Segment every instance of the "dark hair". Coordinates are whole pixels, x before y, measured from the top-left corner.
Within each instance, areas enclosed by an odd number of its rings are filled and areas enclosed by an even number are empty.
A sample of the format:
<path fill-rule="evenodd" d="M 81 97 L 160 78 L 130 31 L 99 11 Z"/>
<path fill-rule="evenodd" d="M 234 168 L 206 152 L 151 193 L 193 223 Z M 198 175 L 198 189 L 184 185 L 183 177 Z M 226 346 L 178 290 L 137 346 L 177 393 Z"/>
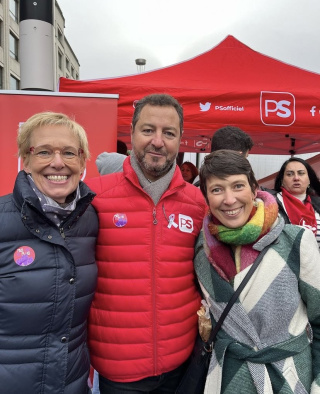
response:
<path fill-rule="evenodd" d="M 180 170 L 184 164 L 185 165 L 191 170 L 192 176 L 191 180 L 187 182 L 192 183 L 193 183 L 194 179 L 199 175 L 199 172 L 196 166 L 192 163 L 188 161 L 187 161 L 183 163 L 182 163 L 180 167 Z"/>
<path fill-rule="evenodd" d="M 127 154 L 128 149 L 126 143 L 120 140 L 117 140 L 117 153 L 124 154 L 122 155 L 127 155 Z"/>
<path fill-rule="evenodd" d="M 236 151 L 241 152 L 245 154 L 250 151 L 253 146 L 253 142 L 250 136 L 243 131 L 237 127 L 228 125 L 224 127 L 217 130 L 214 134 L 211 141 L 211 152 L 223 149 L 227 149 Z"/>
<path fill-rule="evenodd" d="M 166 107 L 164 106 L 174 107 L 179 117 L 180 125 L 180 136 L 183 132 L 183 108 L 176 99 L 169 95 L 165 94 L 151 94 L 143 98 L 136 102 L 133 116 L 132 121 L 132 130 L 134 131 L 135 126 L 138 121 L 140 114 L 142 110 L 145 105 L 157 106 L 161 106 Z"/>
<path fill-rule="evenodd" d="M 249 184 L 253 193 L 259 188 L 258 182 L 255 178 L 252 168 L 249 162 L 243 155 L 236 151 L 230 150 L 220 150 L 213 152 L 206 156 L 202 165 L 200 169 L 200 188 L 207 202 L 208 202 L 207 195 L 207 188 L 206 181 L 213 176 L 223 179 L 229 176 L 243 174 L 247 176 Z"/>
<path fill-rule="evenodd" d="M 306 189 L 308 190 L 305 192 L 309 195 L 313 195 L 316 194 L 320 196 L 320 183 L 317 176 L 315 172 L 311 166 L 308 162 L 300 158 L 296 157 L 291 157 L 291 158 L 285 161 L 282 165 L 275 179 L 275 183 L 274 188 L 278 193 L 279 191 L 280 193 L 282 184 L 285 171 L 288 164 L 295 161 L 300 163 L 304 165 L 307 171 L 310 182 L 310 187 Z"/>

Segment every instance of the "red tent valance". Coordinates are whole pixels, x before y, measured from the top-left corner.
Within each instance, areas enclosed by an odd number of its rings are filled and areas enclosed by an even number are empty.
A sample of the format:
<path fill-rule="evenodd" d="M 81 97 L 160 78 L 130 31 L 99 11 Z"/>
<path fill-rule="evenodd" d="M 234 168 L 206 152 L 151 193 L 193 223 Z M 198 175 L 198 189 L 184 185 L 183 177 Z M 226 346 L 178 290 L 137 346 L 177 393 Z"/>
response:
<path fill-rule="evenodd" d="M 173 95 L 184 107 L 184 133 L 181 145 L 181 152 L 210 152 L 210 139 L 215 130 L 226 125 L 236 125 L 251 135 L 255 145 L 251 152 L 255 154 L 297 154 L 320 151 L 320 75 L 287 64 L 254 51 L 233 37 L 229 35 L 225 40 L 209 51 L 187 61 L 168 67 L 145 73 L 123 77 L 94 80 L 80 81 L 61 78 L 59 91 L 66 92 L 119 93 L 118 114 L 118 137 L 130 145 L 130 127 L 135 101 L 150 93 L 167 93 Z"/>

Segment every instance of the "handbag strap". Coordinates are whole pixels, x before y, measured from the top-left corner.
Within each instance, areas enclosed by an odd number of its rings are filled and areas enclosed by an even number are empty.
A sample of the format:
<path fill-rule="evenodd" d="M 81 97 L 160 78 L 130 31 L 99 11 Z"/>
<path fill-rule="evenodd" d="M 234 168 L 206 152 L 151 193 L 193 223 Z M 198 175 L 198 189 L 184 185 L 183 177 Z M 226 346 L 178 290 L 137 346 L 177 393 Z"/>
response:
<path fill-rule="evenodd" d="M 269 245 L 261 251 L 251 266 L 248 272 L 232 296 L 227 305 L 223 311 L 219 319 L 211 333 L 209 338 L 205 345 L 205 349 L 210 352 L 212 351 L 212 346 L 216 336 L 230 310 L 244 288 L 255 271 L 269 248 Z"/>

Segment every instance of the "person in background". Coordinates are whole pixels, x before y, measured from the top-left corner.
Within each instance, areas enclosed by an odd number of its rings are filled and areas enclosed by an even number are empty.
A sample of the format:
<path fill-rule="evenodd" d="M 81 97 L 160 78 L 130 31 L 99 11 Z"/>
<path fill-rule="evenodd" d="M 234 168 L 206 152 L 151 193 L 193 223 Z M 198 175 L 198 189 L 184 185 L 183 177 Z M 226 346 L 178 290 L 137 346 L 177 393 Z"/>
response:
<path fill-rule="evenodd" d="M 200 170 L 200 188 L 211 210 L 204 220 L 203 229 L 196 246 L 195 269 L 203 294 L 212 316 L 212 327 L 218 319 L 236 289 L 261 251 L 268 248 L 259 265 L 228 314 L 216 337 L 206 382 L 205 392 L 210 394 L 259 393 L 320 393 L 320 257 L 315 237 L 309 229 L 284 223 L 283 217 L 278 216 L 278 206 L 273 196 L 267 192 L 258 190 L 258 185 L 249 162 L 242 154 L 228 150 L 220 150 L 207 155 Z"/>
<path fill-rule="evenodd" d="M 127 156 L 124 155 L 119 153 L 113 152 L 104 152 L 97 156 L 96 163 L 96 165 L 100 175 L 105 175 L 110 174 L 116 172 L 122 172 L 123 170 L 123 163 Z"/>
<path fill-rule="evenodd" d="M 223 149 L 237 151 L 246 157 L 248 157 L 249 153 L 252 148 L 254 144 L 250 136 L 238 127 L 228 125 L 217 130 L 213 135 L 211 141 L 211 152 Z M 200 186 L 199 176 L 193 182 L 195 186 Z"/>
<path fill-rule="evenodd" d="M 184 181 L 176 161 L 183 129 L 183 111 L 181 105 L 171 96 L 164 94 L 153 94 L 138 101 L 135 107 L 131 128 L 132 151 L 123 164 L 123 171 L 89 180 L 88 184 L 98 194 L 93 203 L 99 215 L 100 227 L 96 252 L 98 268 L 98 283 L 89 318 L 89 346 L 92 364 L 99 374 L 100 394 L 141 393 L 174 393 L 184 372 L 186 362 L 191 353 L 197 333 L 197 311 L 200 305 L 200 296 L 196 286 L 193 266 L 194 246 L 202 225 L 206 205 L 199 189 Z"/>
<path fill-rule="evenodd" d="M 198 176 L 199 172 L 197 168 L 193 163 L 186 161 L 180 167 L 183 179 L 187 182 L 191 183 L 191 185 L 197 176 Z"/>
<path fill-rule="evenodd" d="M 96 165 L 100 175 L 104 175 L 116 172 L 123 172 L 123 162 L 127 156 L 128 149 L 126 144 L 122 140 L 117 140 L 117 152 L 104 152 L 98 155 L 96 161 Z"/>
<path fill-rule="evenodd" d="M 320 248 L 320 183 L 315 172 L 308 162 L 300 158 L 292 157 L 283 163 L 275 180 L 274 190 L 265 189 L 275 196 L 278 204 L 280 213 L 284 218 L 286 223 L 290 223 L 303 226 L 312 230 L 316 237 L 318 243 Z"/>
<path fill-rule="evenodd" d="M 253 146 L 253 142 L 250 136 L 238 127 L 228 125 L 217 130 L 214 134 L 211 140 L 211 152 L 223 149 L 227 149 L 240 152 L 242 154 L 246 157 L 248 157 L 249 153 Z"/>
<path fill-rule="evenodd" d="M 24 170 L 19 172 L 16 179 L 13 193 L 0 198 L 0 373 L 1 391 L 7 394 L 36 394 L 88 394 L 89 390 L 87 382 L 90 364 L 87 346 L 87 318 L 96 285 L 97 269 L 95 262 L 95 247 L 98 230 L 98 218 L 91 203 L 95 195 L 81 180 L 89 154 L 87 137 L 83 127 L 62 113 L 44 112 L 33 115 L 22 125 L 17 139 L 19 155 L 22 159 Z"/>
<path fill-rule="evenodd" d="M 128 150 L 127 146 L 123 141 L 119 140 L 117 140 L 117 153 L 122 154 L 127 156 L 128 154 Z"/>

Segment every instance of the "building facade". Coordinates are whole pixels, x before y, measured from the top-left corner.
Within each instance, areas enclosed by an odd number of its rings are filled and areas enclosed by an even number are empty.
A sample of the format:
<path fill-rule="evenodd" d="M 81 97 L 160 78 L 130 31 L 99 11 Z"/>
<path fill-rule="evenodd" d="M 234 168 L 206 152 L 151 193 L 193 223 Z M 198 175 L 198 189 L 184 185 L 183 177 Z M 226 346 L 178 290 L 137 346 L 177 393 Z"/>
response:
<path fill-rule="evenodd" d="M 19 0 L 0 0 L 0 89 L 11 90 L 16 90 L 20 89 L 20 74 L 19 51 Z M 55 1 L 54 18 L 54 28 L 55 34 L 54 38 L 55 80 L 55 87 L 60 77 L 65 77 L 73 79 L 79 79 L 79 73 L 80 65 L 78 60 L 64 34 L 65 20 L 62 12 L 57 1 Z"/>

